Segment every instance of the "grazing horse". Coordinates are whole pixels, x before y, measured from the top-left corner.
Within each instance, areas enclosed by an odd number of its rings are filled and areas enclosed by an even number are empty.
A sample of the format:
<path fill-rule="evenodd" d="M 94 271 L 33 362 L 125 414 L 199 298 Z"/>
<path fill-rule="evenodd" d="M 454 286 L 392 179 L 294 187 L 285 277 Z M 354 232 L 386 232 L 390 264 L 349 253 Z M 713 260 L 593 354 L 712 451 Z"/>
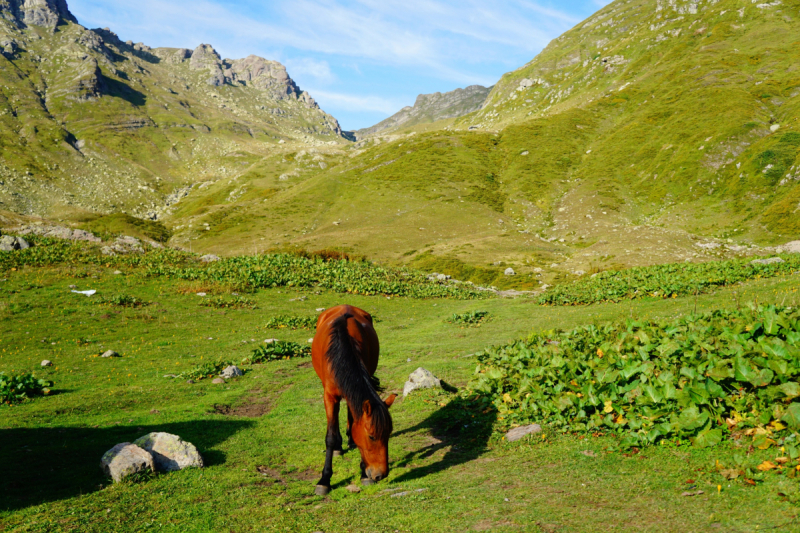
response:
<path fill-rule="evenodd" d="M 342 454 L 342 439 L 339 427 L 339 409 L 341 400 L 345 399 L 348 409 L 347 432 L 349 449 L 358 446 L 361 456 L 361 480 L 363 485 L 370 485 L 386 477 L 389 471 L 388 460 L 388 441 L 393 428 L 389 408 L 397 396 L 393 394 L 383 402 L 378 395 L 382 390 L 374 374 L 377 368 L 379 356 L 379 343 L 370 315 L 362 310 L 345 304 L 327 310 L 318 317 L 316 334 L 312 346 L 312 364 L 324 387 L 323 397 L 327 419 L 326 457 L 321 479 L 316 486 L 315 494 L 323 496 L 330 492 L 333 456 Z"/>

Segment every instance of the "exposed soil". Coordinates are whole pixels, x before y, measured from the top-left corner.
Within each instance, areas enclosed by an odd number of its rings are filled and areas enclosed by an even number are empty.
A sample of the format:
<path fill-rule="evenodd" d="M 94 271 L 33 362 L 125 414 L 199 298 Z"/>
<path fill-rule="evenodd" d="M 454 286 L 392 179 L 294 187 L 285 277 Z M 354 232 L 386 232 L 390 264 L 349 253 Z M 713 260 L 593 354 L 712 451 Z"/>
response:
<path fill-rule="evenodd" d="M 283 389 L 272 394 L 263 395 L 261 390 L 256 389 L 251 391 L 252 396 L 248 397 L 243 403 L 234 406 L 227 404 L 214 404 L 212 413 L 228 416 L 256 418 L 270 413 L 276 401 L 286 389 Z"/>

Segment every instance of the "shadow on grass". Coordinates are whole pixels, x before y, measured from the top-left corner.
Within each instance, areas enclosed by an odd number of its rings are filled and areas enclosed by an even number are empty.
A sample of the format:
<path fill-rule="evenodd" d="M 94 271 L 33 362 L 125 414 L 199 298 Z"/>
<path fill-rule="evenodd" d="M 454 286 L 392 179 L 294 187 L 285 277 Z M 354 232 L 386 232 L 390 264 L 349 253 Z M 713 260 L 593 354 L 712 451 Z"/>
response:
<path fill-rule="evenodd" d="M 394 434 L 396 436 L 425 432 L 434 437 L 434 442 L 415 451 L 409 452 L 406 456 L 395 462 L 395 467 L 405 467 L 417 461 L 424 461 L 441 450 L 447 450 L 439 461 L 428 465 L 415 468 L 392 480 L 397 483 L 419 479 L 476 459 L 488 450 L 488 445 L 497 416 L 497 410 L 487 401 L 456 398 L 445 406 L 433 413 L 421 423 Z"/>
<path fill-rule="evenodd" d="M 253 425 L 251 421 L 232 421 L 208 420 L 146 426 L 119 426 L 104 428 L 63 427 L 0 429 L 0 511 L 17 509 L 97 491 L 111 482 L 100 470 L 100 459 L 104 453 L 118 443 L 132 441 L 150 432 L 161 431 L 176 434 L 197 447 L 208 467 L 226 462 L 224 453 L 211 449 L 239 431 Z"/>

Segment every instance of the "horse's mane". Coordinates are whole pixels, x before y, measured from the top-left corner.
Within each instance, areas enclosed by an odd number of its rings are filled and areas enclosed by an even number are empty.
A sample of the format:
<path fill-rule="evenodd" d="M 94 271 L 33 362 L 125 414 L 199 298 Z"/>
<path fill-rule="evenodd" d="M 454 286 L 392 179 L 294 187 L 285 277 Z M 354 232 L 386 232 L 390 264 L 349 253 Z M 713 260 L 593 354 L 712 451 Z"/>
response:
<path fill-rule="evenodd" d="M 354 418 L 359 419 L 363 414 L 363 401 L 369 401 L 372 408 L 372 424 L 378 435 L 384 436 L 390 434 L 392 430 L 392 423 L 388 408 L 378 395 L 384 391 L 377 376 L 370 376 L 358 353 L 360 347 L 354 342 L 347 329 L 347 320 L 354 316 L 348 312 L 334 319 L 332 324 L 329 348 L 327 353 L 328 359 L 336 384 L 346 400 Z"/>

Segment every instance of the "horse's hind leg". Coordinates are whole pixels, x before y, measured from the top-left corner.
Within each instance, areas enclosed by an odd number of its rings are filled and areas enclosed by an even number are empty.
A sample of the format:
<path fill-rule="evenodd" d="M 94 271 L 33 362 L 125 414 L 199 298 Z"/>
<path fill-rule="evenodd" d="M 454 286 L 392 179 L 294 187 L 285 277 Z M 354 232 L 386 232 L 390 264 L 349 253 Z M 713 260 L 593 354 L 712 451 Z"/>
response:
<path fill-rule="evenodd" d="M 333 472 L 332 466 L 334 453 L 337 450 L 341 451 L 342 444 L 342 440 L 339 428 L 339 413 L 340 399 L 325 393 L 324 400 L 327 418 L 326 449 L 326 457 L 321 479 L 316 486 L 315 493 L 321 496 L 327 495 L 331 491 L 330 483 Z"/>

